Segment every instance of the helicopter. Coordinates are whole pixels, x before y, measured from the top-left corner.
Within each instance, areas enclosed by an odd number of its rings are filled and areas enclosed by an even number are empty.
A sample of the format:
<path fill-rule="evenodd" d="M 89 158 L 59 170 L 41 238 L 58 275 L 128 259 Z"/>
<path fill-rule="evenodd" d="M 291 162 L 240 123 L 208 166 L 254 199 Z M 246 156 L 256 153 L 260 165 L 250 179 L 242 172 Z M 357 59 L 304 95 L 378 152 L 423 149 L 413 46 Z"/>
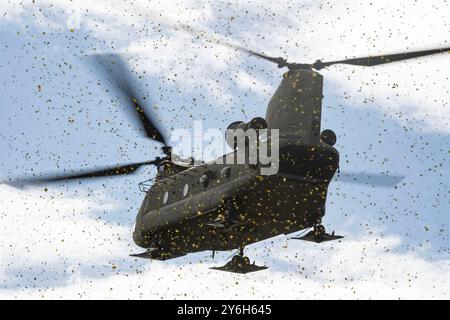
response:
<path fill-rule="evenodd" d="M 328 188 L 333 178 L 337 176 L 352 182 L 363 183 L 369 179 L 363 175 L 339 173 L 339 152 L 334 146 L 337 140 L 336 134 L 328 129 L 321 131 L 323 88 L 323 77 L 318 71 L 332 65 L 341 64 L 369 67 L 450 51 L 450 47 L 429 50 L 383 55 L 324 62 L 319 60 L 313 63 L 292 63 L 283 58 L 272 57 L 226 42 L 220 42 L 229 47 L 276 64 L 280 68 L 286 68 L 280 84 L 268 104 L 265 116 L 229 124 L 228 129 L 277 129 L 279 133 L 279 171 L 274 175 L 261 175 L 262 165 L 247 162 L 230 164 L 224 161 L 228 154 L 206 163 L 196 164 L 192 158 L 183 163 L 175 160 L 166 135 L 154 118 L 144 107 L 145 103 L 139 96 L 129 81 L 122 77 L 129 71 L 119 55 L 94 55 L 93 58 L 113 83 L 117 91 L 124 97 L 129 98 L 133 113 L 146 137 L 161 144 L 164 155 L 148 161 L 117 166 L 70 175 L 39 176 L 31 178 L 6 181 L 11 185 L 45 183 L 70 180 L 136 174 L 141 167 L 151 165 L 157 168 L 156 178 L 139 183 L 139 188 L 146 194 L 137 214 L 132 238 L 136 245 L 145 249 L 142 253 L 130 255 L 134 257 L 161 260 L 174 259 L 193 252 L 210 251 L 238 251 L 226 264 L 212 269 L 243 274 L 269 268 L 257 265 L 244 255 L 244 247 L 274 237 L 303 231 L 303 235 L 291 238 L 319 243 L 344 238 L 338 234 L 328 233 L 322 223 L 325 212 Z M 369 182 L 374 185 L 394 186 L 402 180 L 402 176 L 379 175 Z M 231 142 L 232 154 L 236 154 L 239 148 Z M 183 26 L 186 31 L 193 31 Z"/>

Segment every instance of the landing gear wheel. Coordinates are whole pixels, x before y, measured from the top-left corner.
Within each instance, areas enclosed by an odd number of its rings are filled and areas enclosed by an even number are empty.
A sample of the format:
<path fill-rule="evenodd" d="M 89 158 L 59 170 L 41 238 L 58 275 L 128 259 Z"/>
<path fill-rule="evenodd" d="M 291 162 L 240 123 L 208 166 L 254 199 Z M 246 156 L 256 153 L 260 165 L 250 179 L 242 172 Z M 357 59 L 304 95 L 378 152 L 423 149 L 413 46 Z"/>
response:
<path fill-rule="evenodd" d="M 230 272 L 237 273 L 245 274 L 245 273 L 257 271 L 267 269 L 267 266 L 259 266 L 254 263 L 250 263 L 250 259 L 243 254 L 244 247 L 240 247 L 239 253 L 233 256 L 229 262 L 221 267 L 213 267 L 212 269 Z"/>
<path fill-rule="evenodd" d="M 238 255 L 236 255 L 232 257 L 231 262 L 232 265 L 237 265 L 241 263 L 242 261 L 242 257 Z"/>
<path fill-rule="evenodd" d="M 230 262 L 231 265 L 238 267 L 242 267 L 246 265 L 251 265 L 250 260 L 249 258 L 245 256 L 236 255 L 234 256 L 233 256 Z"/>
<path fill-rule="evenodd" d="M 317 237 L 324 237 L 326 233 L 325 227 L 322 225 L 318 225 L 314 227 L 314 235 Z"/>

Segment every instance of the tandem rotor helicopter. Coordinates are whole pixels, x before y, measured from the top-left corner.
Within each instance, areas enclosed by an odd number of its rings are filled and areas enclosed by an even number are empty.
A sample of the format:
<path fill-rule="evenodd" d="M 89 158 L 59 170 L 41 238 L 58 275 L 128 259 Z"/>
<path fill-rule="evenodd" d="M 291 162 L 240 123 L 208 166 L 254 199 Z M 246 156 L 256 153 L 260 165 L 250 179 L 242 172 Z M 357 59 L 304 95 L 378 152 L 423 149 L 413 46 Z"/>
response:
<path fill-rule="evenodd" d="M 173 161 L 172 150 L 163 131 L 150 114 L 145 111 L 143 102 L 129 82 L 123 79 L 128 70 L 119 56 L 94 55 L 95 59 L 110 78 L 121 95 L 130 99 L 130 103 L 146 137 L 162 144 L 163 157 L 143 162 L 118 166 L 72 175 L 57 175 L 22 179 L 6 182 L 13 185 L 135 174 L 141 166 L 152 165 L 157 166 L 157 174 L 154 181 L 139 184 L 145 196 L 136 218 L 133 240 L 140 247 L 147 249 L 143 253 L 132 255 L 136 257 L 163 260 L 176 258 L 193 252 L 239 250 L 224 266 L 212 268 L 218 270 L 239 273 L 247 273 L 268 268 L 257 265 L 244 255 L 244 246 L 276 236 L 313 229 L 301 237 L 292 238 L 317 243 L 343 238 L 333 233 L 327 233 L 321 222 L 325 214 L 325 206 L 328 188 L 339 167 L 339 153 L 333 146 L 336 142 L 336 134 L 330 130 L 321 130 L 321 115 L 323 92 L 323 76 L 317 71 L 336 64 L 343 64 L 368 67 L 450 51 L 450 47 L 421 51 L 324 62 L 319 60 L 311 64 L 291 63 L 284 59 L 271 57 L 225 42 L 220 43 L 248 54 L 277 64 L 279 68 L 288 68 L 268 105 L 265 118 L 256 118 L 248 122 L 232 123 L 228 128 L 279 129 L 279 172 L 272 175 L 260 175 L 261 166 L 250 164 L 218 164 L 226 161 L 215 161 L 194 165 L 193 161 L 182 164 Z M 374 185 L 396 185 L 403 177 L 381 175 L 370 183 Z M 184 26 L 185 31 L 193 32 L 189 27 Z M 350 179 L 357 182 L 361 176 Z"/>

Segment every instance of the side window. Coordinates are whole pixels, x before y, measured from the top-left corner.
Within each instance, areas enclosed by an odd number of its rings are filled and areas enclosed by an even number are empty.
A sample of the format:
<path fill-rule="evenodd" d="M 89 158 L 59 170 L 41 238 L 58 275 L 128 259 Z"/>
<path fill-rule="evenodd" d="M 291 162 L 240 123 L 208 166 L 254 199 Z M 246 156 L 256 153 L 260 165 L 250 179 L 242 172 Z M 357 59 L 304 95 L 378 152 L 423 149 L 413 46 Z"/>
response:
<path fill-rule="evenodd" d="M 163 197 L 163 204 L 167 204 L 169 196 L 169 195 L 168 191 L 165 191 Z"/>
<path fill-rule="evenodd" d="M 228 179 L 229 177 L 230 179 L 231 172 L 231 168 L 229 167 L 224 167 L 221 171 L 221 176 Z"/>
<path fill-rule="evenodd" d="M 186 197 L 189 191 L 189 185 L 187 184 L 185 184 L 183 188 L 182 195 L 183 193 L 183 197 Z"/>
<path fill-rule="evenodd" d="M 203 175 L 200 179 L 200 183 L 205 189 L 209 184 L 209 180 L 210 180 L 208 176 L 209 175 L 204 174 L 206 175 Z"/>

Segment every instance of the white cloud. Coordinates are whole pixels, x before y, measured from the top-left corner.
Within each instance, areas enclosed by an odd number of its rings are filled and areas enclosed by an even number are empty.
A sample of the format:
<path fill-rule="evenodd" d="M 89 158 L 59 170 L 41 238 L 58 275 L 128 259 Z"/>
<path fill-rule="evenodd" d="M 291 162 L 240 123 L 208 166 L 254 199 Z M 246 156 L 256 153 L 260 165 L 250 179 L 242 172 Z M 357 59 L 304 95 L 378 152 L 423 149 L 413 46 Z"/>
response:
<path fill-rule="evenodd" d="M 128 256 L 130 232 L 128 227 L 106 223 L 94 217 L 93 212 L 113 210 L 112 203 L 101 194 L 89 200 L 64 196 L 49 191 L 51 200 L 40 191 L 19 191 L 2 186 L 0 203 L 2 210 L 1 223 L 4 228 L 0 238 L 2 245 L 0 260 L 1 287 L 0 298 L 97 298 L 101 299 L 140 298 L 201 298 L 222 299 L 226 298 L 257 299 L 264 298 L 283 299 L 325 299 L 332 298 L 343 299 L 360 298 L 364 299 L 433 298 L 448 299 L 450 282 L 450 259 L 427 261 L 418 253 L 405 253 L 400 250 L 401 239 L 394 236 L 384 237 L 378 232 L 358 239 L 351 234 L 341 242 L 314 244 L 279 237 L 248 248 L 247 254 L 260 264 L 265 263 L 270 266 L 269 270 L 246 275 L 238 275 L 209 270 L 209 267 L 223 263 L 228 253 L 219 254 L 215 262 L 206 254 L 198 254 L 166 262 L 135 261 Z"/>
<path fill-rule="evenodd" d="M 78 2 L 77 20 L 101 39 L 116 42 L 116 50 L 137 54 L 145 62 L 139 65 L 150 73 L 182 83 L 187 89 L 202 92 L 222 108 L 229 109 L 235 101 L 232 90 L 235 83 L 241 86 L 246 79 L 233 79 L 221 74 L 240 67 L 239 63 L 245 56 L 216 45 L 199 41 L 191 44 L 191 39 L 180 31 L 174 32 L 162 25 L 162 33 L 156 32 L 158 24 L 186 23 L 209 34 L 221 33 L 248 47 L 274 55 L 283 55 L 294 61 L 311 62 L 318 58 L 329 60 L 421 49 L 450 45 L 447 38 L 450 28 L 446 15 L 449 4 L 438 1 L 417 1 L 412 4 L 408 1 L 378 1 L 370 4 L 338 1 L 317 2 L 305 1 L 302 6 L 298 1 L 266 2 L 247 2 L 233 1 L 219 12 L 215 3 L 202 3 L 188 0 L 172 2 L 169 6 L 166 1 L 157 2 L 135 1 L 131 4 L 121 1 L 112 1 L 99 3 L 88 1 Z M 450 63 L 448 56 L 443 55 L 373 68 L 335 66 L 324 72 L 329 83 L 339 83 L 338 87 L 327 93 L 336 98 L 340 97 L 353 104 L 375 106 L 394 116 L 400 112 L 411 116 L 413 125 L 418 126 L 427 131 L 450 132 L 450 116 L 448 82 Z M 74 14 L 72 1 L 40 1 L 43 7 L 51 3 L 55 8 L 62 8 L 71 22 Z M 20 7 L 8 1 L 5 11 L 17 18 Z M 255 86 L 254 90 L 264 91 L 268 86 Z M 38 8 L 38 4 L 29 4 L 27 10 Z M 395 117 L 404 125 L 405 118 Z M 51 15 L 45 22 L 53 20 Z"/>
<path fill-rule="evenodd" d="M 79 195 L 60 194 L 59 189 L 22 191 L 0 186 L 0 220 L 2 227 L 0 238 L 0 297 L 69 298 L 231 298 L 448 298 L 450 270 L 449 259 L 426 254 L 435 249 L 424 245 L 405 250 L 405 235 L 418 230 L 407 218 L 444 228 L 447 222 L 434 203 L 446 203 L 445 176 L 427 172 L 429 180 L 417 179 L 426 168 L 439 164 L 446 154 L 419 143 L 413 135 L 404 142 L 416 145 L 428 154 L 412 153 L 407 147 L 389 152 L 381 146 L 370 150 L 381 158 L 400 154 L 411 176 L 398 192 L 403 198 L 399 204 L 390 193 L 378 216 L 389 214 L 390 219 L 382 222 L 399 228 L 385 236 L 379 231 L 363 235 L 351 228 L 342 243 L 316 245 L 289 241 L 282 237 L 249 248 L 249 256 L 271 267 L 268 271 L 243 276 L 210 271 L 208 267 L 223 263 L 228 253 L 219 254 L 214 264 L 206 254 L 198 254 L 167 262 L 136 261 L 127 255 L 138 250 L 131 242 L 132 216 L 125 224 L 109 218 L 131 202 L 128 198 L 119 202 L 106 193 L 91 193 L 83 186 Z M 248 3 L 233 1 L 225 6 L 192 1 L 162 2 L 135 1 L 132 7 L 125 1 L 77 2 L 77 19 L 73 20 L 73 1 L 46 1 L 21 6 L 11 1 L 2 1 L 4 23 L 19 22 L 20 29 L 29 24 L 64 35 L 74 28 L 73 37 L 83 31 L 96 37 L 96 50 L 115 50 L 132 55 L 139 72 L 145 71 L 156 79 L 155 87 L 173 86 L 166 95 L 204 97 L 219 110 L 229 110 L 236 104 L 244 105 L 250 113 L 262 112 L 282 74 L 273 66 L 217 45 L 196 41 L 185 35 L 165 29 L 160 33 L 150 23 L 151 18 L 188 23 L 204 31 L 215 30 L 250 48 L 278 56 L 282 55 L 299 62 L 311 62 L 318 58 L 329 60 L 380 53 L 419 49 L 443 45 L 450 30 L 446 15 L 449 4 L 436 1 L 378 1 L 372 4 L 336 1 L 321 2 L 307 1 L 301 7 L 297 1 L 263 2 L 256 1 Z M 326 103 L 338 103 L 358 109 L 362 106 L 388 114 L 397 122 L 411 126 L 418 131 L 450 133 L 448 79 L 450 67 L 448 54 L 374 68 L 337 66 L 323 72 L 326 78 Z M 357 208 L 374 206 L 378 199 L 372 190 L 358 192 L 338 189 L 330 199 L 343 197 L 347 205 L 340 209 L 352 212 L 349 199 L 360 204 Z M 380 222 L 363 215 L 349 214 L 336 228 L 359 225 L 379 226 Z M 53 4 L 52 14 L 39 14 L 37 21 L 27 20 L 27 15 Z M 80 52 L 85 39 L 67 41 L 68 51 Z M 351 149 L 347 162 L 361 164 Z M 249 90 L 255 95 L 254 99 L 238 101 Z M 352 134 L 350 126 L 343 126 L 341 135 Z M 370 158 L 368 162 L 376 167 L 383 160 Z M 190 110 L 189 101 L 181 100 L 184 110 Z M 416 195 L 425 190 L 433 190 L 424 198 Z M 344 120 L 350 122 L 355 120 L 350 113 Z M 435 188 L 436 181 L 440 181 L 441 187 Z M 41 29 L 32 36 L 38 37 Z M 231 109 L 230 116 L 237 116 Z M 419 157 L 420 167 L 415 161 Z"/>
<path fill-rule="evenodd" d="M 50 277 L 53 269 L 66 272 L 70 265 L 97 263 L 100 259 L 105 265 L 113 261 L 114 257 L 120 256 L 127 247 L 126 240 L 129 234 L 129 227 L 111 224 L 102 219 L 102 212 L 106 211 L 110 212 L 117 208 L 115 203 L 109 202 L 101 192 L 92 195 L 82 194 L 71 196 L 64 195 L 57 190 L 35 190 L 28 191 L 18 190 L 5 186 L 0 187 L 0 203 L 2 207 L 0 218 L 2 229 L 1 240 L 0 287 L 8 287 L 13 283 L 26 286 L 41 285 L 45 286 L 48 279 L 39 270 L 44 269 Z M 33 274 L 37 277 L 44 276 L 35 283 L 26 278 L 25 274 Z"/>

